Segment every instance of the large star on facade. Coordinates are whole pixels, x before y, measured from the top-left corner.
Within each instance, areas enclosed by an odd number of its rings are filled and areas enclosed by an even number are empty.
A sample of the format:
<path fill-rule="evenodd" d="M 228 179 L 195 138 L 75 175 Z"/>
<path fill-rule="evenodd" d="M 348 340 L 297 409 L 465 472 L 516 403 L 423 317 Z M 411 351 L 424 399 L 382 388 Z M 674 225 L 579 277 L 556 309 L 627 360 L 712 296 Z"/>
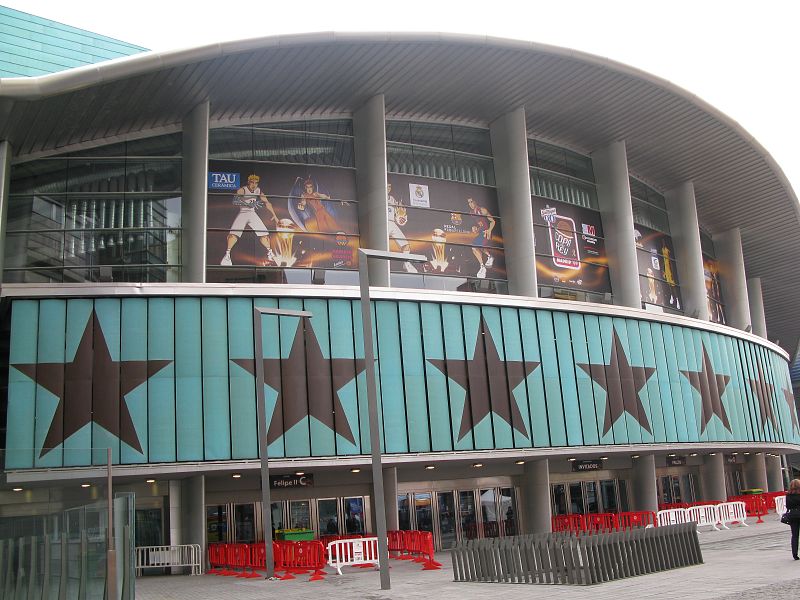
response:
<path fill-rule="evenodd" d="M 613 329 L 611 354 L 609 364 L 597 364 L 577 363 L 592 379 L 606 391 L 607 396 L 603 432 L 605 436 L 611 429 L 613 424 L 626 412 L 634 418 L 647 433 L 652 433 L 651 428 L 639 395 L 640 392 L 656 369 L 652 367 L 636 366 L 631 366 L 617 332 Z"/>
<path fill-rule="evenodd" d="M 793 429 L 797 429 L 800 430 L 800 426 L 798 423 L 798 416 L 797 407 L 795 401 L 794 395 L 791 389 L 783 389 L 784 397 L 787 403 L 791 417 L 792 421 Z"/>
<path fill-rule="evenodd" d="M 763 373 L 760 363 L 757 368 L 758 374 L 756 378 L 750 378 L 749 381 L 752 389 L 758 401 L 761 418 L 764 428 L 769 420 L 772 424 L 775 431 L 778 429 L 777 417 L 773 409 L 772 402 L 774 394 L 774 386 L 768 382 Z"/>
<path fill-rule="evenodd" d="M 713 368 L 712 362 L 704 345 L 701 344 L 703 353 L 701 371 L 680 370 L 701 396 L 702 413 L 701 418 L 701 434 L 704 433 L 712 417 L 716 415 L 727 429 L 731 432 L 731 427 L 724 407 L 722 403 L 721 398 L 731 377 L 727 375 L 716 374 Z"/>
<path fill-rule="evenodd" d="M 173 361 L 169 360 L 141 360 L 113 361 L 96 313 L 93 311 L 87 323 L 72 361 L 68 363 L 43 363 L 17 364 L 11 365 L 57 397 L 59 401 L 41 449 L 40 458 L 92 421 L 142 454 L 142 448 L 133 421 L 124 398 L 127 394 Z"/>
<path fill-rule="evenodd" d="M 286 359 L 263 359 L 265 383 L 278 392 L 267 435 L 269 445 L 280 438 L 284 433 L 307 417 L 311 416 L 355 445 L 355 438 L 338 395 L 340 389 L 364 370 L 364 359 L 324 358 L 312 326 L 299 323 L 289 355 Z M 255 376 L 255 364 L 253 359 L 232 359 L 237 364 Z"/>
<path fill-rule="evenodd" d="M 496 414 L 510 426 L 529 439 L 528 431 L 512 391 L 539 366 L 539 362 L 501 360 L 492 336 L 482 316 L 472 359 L 426 359 L 447 377 L 455 381 L 466 391 L 466 395 L 458 438 L 459 442 L 476 425 L 491 413 Z"/>

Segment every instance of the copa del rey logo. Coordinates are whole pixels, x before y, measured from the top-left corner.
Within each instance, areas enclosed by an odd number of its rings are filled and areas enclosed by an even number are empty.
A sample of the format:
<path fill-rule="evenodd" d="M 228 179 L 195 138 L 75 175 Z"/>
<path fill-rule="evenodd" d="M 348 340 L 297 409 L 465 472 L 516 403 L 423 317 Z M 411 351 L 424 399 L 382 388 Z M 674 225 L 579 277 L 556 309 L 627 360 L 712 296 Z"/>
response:
<path fill-rule="evenodd" d="M 208 189 L 225 190 L 237 190 L 241 187 L 240 182 L 240 173 L 213 172 L 208 172 Z"/>

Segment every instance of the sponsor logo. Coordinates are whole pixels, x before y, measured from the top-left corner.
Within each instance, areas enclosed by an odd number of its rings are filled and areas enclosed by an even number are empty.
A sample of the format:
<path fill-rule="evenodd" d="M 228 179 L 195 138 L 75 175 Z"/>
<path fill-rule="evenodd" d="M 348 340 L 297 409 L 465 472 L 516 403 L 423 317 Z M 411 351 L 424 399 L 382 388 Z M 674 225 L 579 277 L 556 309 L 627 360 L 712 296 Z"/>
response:
<path fill-rule="evenodd" d="M 240 182 L 240 173 L 212 172 L 208 172 L 208 189 L 217 190 L 231 190 L 236 191 L 241 187 Z"/>
<path fill-rule="evenodd" d="M 450 219 L 452 224 L 458 226 L 462 224 L 463 220 L 462 215 L 459 213 L 451 213 Z"/>
<path fill-rule="evenodd" d="M 595 225 L 584 223 L 582 223 L 582 233 L 585 235 L 594 237 L 595 235 L 596 237 L 596 229 Z"/>

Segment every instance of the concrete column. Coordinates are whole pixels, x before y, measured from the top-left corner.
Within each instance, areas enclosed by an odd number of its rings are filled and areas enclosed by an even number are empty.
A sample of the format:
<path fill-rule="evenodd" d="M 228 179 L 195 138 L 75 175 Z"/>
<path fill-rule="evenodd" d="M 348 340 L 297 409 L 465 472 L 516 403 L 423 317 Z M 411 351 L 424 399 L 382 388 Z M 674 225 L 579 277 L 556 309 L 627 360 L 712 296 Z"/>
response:
<path fill-rule="evenodd" d="M 550 496 L 549 469 L 549 459 L 540 459 L 526 462 L 523 469 L 522 493 L 524 516 L 525 534 L 551 533 L 552 523 L 552 514 Z"/>
<path fill-rule="evenodd" d="M 1 272 L 5 265 L 4 248 L 5 250 L 5 240 L 7 228 L 7 219 L 9 195 L 10 183 L 10 173 L 11 159 L 13 150 L 9 142 L 4 140 L 0 142 L 0 282 L 2 282 Z"/>
<path fill-rule="evenodd" d="M 384 95 L 380 94 L 371 98 L 353 114 L 354 142 L 360 242 L 360 247 L 379 250 L 400 250 L 389 247 L 387 201 L 387 166 Z M 372 260 L 370 264 L 370 284 L 376 286 L 389 286 L 390 263 L 384 260 Z"/>
<path fill-rule="evenodd" d="M 728 325 L 743 330 L 750 324 L 750 311 L 741 241 L 741 233 L 737 227 L 726 232 L 715 234 L 713 238 L 716 254 L 720 263 L 720 282 Z"/>
<path fill-rule="evenodd" d="M 784 491 L 784 484 L 782 470 L 782 462 L 780 456 L 765 456 L 765 461 L 768 490 L 769 492 Z"/>
<path fill-rule="evenodd" d="M 397 467 L 383 467 L 384 499 L 387 530 L 399 530 L 399 517 L 397 503 Z"/>
<path fill-rule="evenodd" d="M 707 322 L 709 317 L 702 251 L 693 182 L 686 182 L 665 194 L 671 235 L 675 248 L 679 283 L 684 306 L 684 313 Z"/>
<path fill-rule="evenodd" d="M 633 498 L 633 509 L 637 511 L 658 511 L 658 506 L 657 483 L 656 479 L 655 458 L 653 454 L 643 454 L 637 459 L 633 460 L 632 476 Z"/>
<path fill-rule="evenodd" d="M 747 291 L 749 302 L 751 325 L 752 323 L 752 333 L 761 337 L 767 340 L 767 332 L 762 291 L 761 282 L 761 278 L 751 278 L 747 280 Z"/>
<path fill-rule="evenodd" d="M 527 133 L 524 108 L 521 107 L 495 120 L 490 125 L 490 131 L 499 207 L 504 243 L 505 260 L 510 294 L 534 297 L 538 296 L 530 179 L 527 145 Z"/>
<path fill-rule="evenodd" d="M 208 202 L 207 184 L 209 123 L 210 105 L 207 101 L 196 106 L 183 120 L 183 144 L 182 175 L 183 195 L 181 208 L 182 235 L 181 240 L 182 262 L 182 281 L 189 283 L 205 283 L 207 206 Z"/>
<path fill-rule="evenodd" d="M 701 500 L 708 501 L 725 501 L 727 498 L 725 479 L 724 456 L 718 452 L 716 455 L 707 455 L 703 457 L 703 462 L 700 469 Z"/>
<path fill-rule="evenodd" d="M 182 490 L 182 485 L 180 480 L 170 480 L 168 486 L 169 491 L 168 500 L 169 545 L 180 545 L 184 543 L 183 531 L 183 523 Z M 180 574 L 181 569 L 177 567 L 172 567 L 172 574 Z"/>
<path fill-rule="evenodd" d="M 746 489 L 758 488 L 767 491 L 768 487 L 765 457 L 763 453 L 757 453 L 745 457 L 745 463 L 743 467 L 743 471 L 745 482 Z"/>
<path fill-rule="evenodd" d="M 638 266 L 634 236 L 634 228 L 625 141 L 618 141 L 592 154 L 593 166 L 597 185 L 598 199 L 605 238 L 605 245 L 609 263 L 609 272 L 613 294 L 614 304 L 634 308 L 641 308 L 641 296 L 639 284 Z"/>
<path fill-rule="evenodd" d="M 181 487 L 180 491 L 181 499 L 181 523 L 183 543 L 194 544 L 199 544 L 201 548 L 205 548 L 207 538 L 205 504 L 205 475 L 198 475 L 180 481 Z"/>

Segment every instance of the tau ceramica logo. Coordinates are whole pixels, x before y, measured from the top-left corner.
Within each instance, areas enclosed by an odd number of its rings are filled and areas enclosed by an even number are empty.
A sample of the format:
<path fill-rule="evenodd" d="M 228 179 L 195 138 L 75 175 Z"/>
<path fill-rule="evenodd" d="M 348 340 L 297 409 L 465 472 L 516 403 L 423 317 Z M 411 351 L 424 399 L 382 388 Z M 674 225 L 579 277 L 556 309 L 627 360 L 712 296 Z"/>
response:
<path fill-rule="evenodd" d="M 240 173 L 212 172 L 208 172 L 208 188 L 214 190 L 232 190 L 237 191 L 240 187 Z"/>

